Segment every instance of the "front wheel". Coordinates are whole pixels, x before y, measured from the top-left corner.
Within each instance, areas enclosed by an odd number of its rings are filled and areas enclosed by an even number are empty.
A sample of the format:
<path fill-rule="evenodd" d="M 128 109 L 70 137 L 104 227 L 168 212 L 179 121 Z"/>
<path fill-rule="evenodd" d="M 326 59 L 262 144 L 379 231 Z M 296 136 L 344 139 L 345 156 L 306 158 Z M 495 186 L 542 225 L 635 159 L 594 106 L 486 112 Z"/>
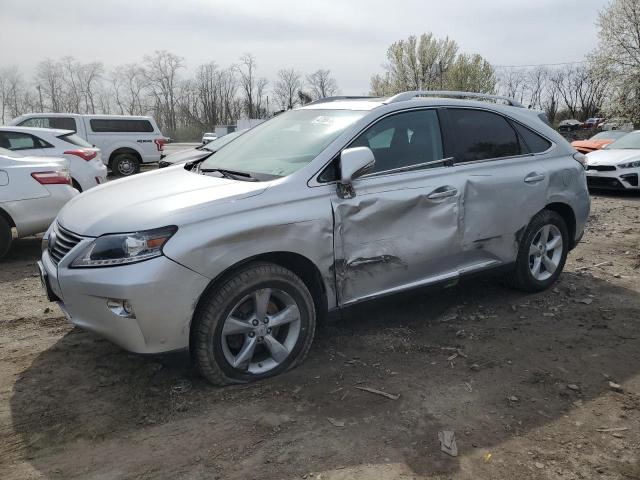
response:
<path fill-rule="evenodd" d="M 536 292 L 544 290 L 556 281 L 563 269 L 568 254 L 569 238 L 568 230 L 564 219 L 554 211 L 543 210 L 532 219 L 520 241 L 517 259 L 515 267 L 508 278 L 509 283 L 516 288 L 527 291 Z"/>
<path fill-rule="evenodd" d="M 213 384 L 245 383 L 279 374 L 299 364 L 305 357 L 311 345 L 315 331 L 316 317 L 312 296 L 302 280 L 289 270 L 274 264 L 256 263 L 247 266 L 233 274 L 207 295 L 200 306 L 194 318 L 191 334 L 191 357 L 200 373 Z"/>

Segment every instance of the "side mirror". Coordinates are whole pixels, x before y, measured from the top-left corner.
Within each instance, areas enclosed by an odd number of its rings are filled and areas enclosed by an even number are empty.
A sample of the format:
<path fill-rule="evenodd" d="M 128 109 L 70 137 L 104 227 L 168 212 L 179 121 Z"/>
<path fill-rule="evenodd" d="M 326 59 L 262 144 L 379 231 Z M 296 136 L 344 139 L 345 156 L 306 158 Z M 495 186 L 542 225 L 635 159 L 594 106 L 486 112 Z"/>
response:
<path fill-rule="evenodd" d="M 351 185 L 353 180 L 366 173 L 372 169 L 375 163 L 375 158 L 373 152 L 367 147 L 356 147 L 343 150 L 340 157 L 341 183 L 344 185 Z"/>

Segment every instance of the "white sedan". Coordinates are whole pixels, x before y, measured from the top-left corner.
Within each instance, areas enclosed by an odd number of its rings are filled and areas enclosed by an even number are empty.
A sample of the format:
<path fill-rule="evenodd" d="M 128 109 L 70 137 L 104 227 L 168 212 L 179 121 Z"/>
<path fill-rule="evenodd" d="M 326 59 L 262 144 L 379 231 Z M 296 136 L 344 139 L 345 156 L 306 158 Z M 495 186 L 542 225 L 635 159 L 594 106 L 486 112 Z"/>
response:
<path fill-rule="evenodd" d="M 60 210 L 77 192 L 72 186 L 68 168 L 68 161 L 61 158 L 28 157 L 0 148 L 0 259 L 6 254 L 13 240 L 12 228 L 16 229 L 18 237 L 23 237 L 46 231 Z"/>
<path fill-rule="evenodd" d="M 640 164 L 640 129 L 627 134 L 600 150 L 589 153 L 586 157 L 588 187 L 597 189 L 634 190 L 639 189 Z"/>
<path fill-rule="evenodd" d="M 0 147 L 25 155 L 32 156 L 62 157 L 68 159 L 73 187 L 82 192 L 107 181 L 107 168 L 102 162 L 100 150 L 89 143 L 70 130 L 26 127 L 15 127 L 0 127 Z"/>

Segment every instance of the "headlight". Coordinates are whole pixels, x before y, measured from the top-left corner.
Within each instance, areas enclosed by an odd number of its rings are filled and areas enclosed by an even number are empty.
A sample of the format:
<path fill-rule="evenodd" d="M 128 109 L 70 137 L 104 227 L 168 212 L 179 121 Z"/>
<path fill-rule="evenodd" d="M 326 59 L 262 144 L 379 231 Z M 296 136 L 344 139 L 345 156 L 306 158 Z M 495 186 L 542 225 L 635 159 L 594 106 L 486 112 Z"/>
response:
<path fill-rule="evenodd" d="M 120 234 L 110 234 L 99 237 L 92 242 L 71 264 L 71 268 L 114 266 L 138 262 L 161 256 L 163 246 L 178 229 L 174 225 L 157 229 L 139 232 Z"/>
<path fill-rule="evenodd" d="M 640 167 L 640 159 L 639 161 L 635 161 L 621 164 L 618 164 L 618 167 L 621 168 L 625 169 L 626 168 L 636 168 Z"/>

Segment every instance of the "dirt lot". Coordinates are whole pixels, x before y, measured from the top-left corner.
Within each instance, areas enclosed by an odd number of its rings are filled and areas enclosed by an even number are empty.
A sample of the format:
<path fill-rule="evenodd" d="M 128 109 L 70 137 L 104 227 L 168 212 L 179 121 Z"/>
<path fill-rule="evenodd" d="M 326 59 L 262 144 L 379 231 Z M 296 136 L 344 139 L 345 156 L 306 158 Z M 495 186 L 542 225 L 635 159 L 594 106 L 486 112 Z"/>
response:
<path fill-rule="evenodd" d="M 278 479 L 282 478 L 347 479 L 481 479 L 562 478 L 640 479 L 640 196 L 597 196 L 585 241 L 574 251 L 556 289 L 530 296 L 504 288 L 494 280 L 474 279 L 443 291 L 415 293 L 348 310 L 341 320 L 322 325 L 307 362 L 289 374 L 258 384 L 220 389 L 208 385 L 190 369 L 186 355 L 143 357 L 128 354 L 106 341 L 68 325 L 56 307 L 46 303 L 33 265 L 40 251 L 37 238 L 17 241 L 8 259 L 0 264 L 0 478 L 161 478 Z M 454 458 L 440 452 L 437 431 L 454 430 L 460 455 Z M 359 390 L 355 387 L 373 387 L 398 396 L 396 400 Z M 620 384 L 621 392 L 611 390 L 609 380 Z M 587 268 L 608 261 L 606 266 Z"/>

